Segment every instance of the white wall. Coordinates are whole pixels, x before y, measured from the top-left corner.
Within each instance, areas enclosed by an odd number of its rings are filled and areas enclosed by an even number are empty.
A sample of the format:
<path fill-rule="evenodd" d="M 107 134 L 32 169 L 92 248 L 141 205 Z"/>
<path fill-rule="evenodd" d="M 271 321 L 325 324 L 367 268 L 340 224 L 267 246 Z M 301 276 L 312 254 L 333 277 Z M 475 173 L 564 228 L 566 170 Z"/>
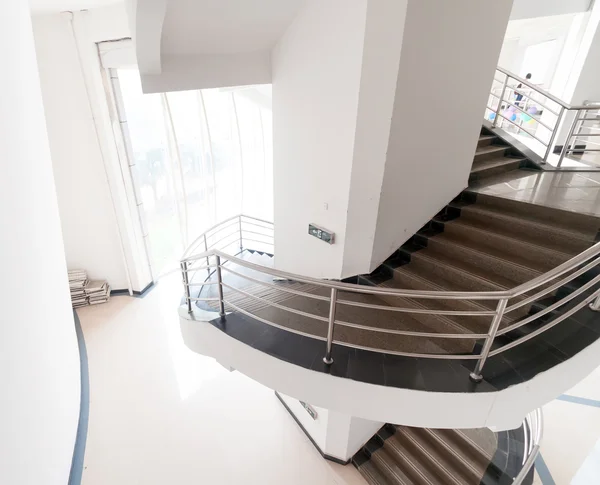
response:
<path fill-rule="evenodd" d="M 406 17 L 390 137 L 378 215 L 371 269 L 376 267 L 424 224 L 466 187 L 481 126 L 481 115 L 485 107 L 505 32 L 512 1 L 476 2 L 469 0 L 442 2 L 435 0 L 409 0 Z M 474 39 L 486 39 L 486 42 L 474 42 Z M 427 36 L 422 29 L 427 25 Z"/>
<path fill-rule="evenodd" d="M 364 36 L 367 0 L 349 2 L 342 0 L 308 0 L 273 52 L 274 195 L 276 266 L 285 270 L 318 277 L 339 277 L 342 271 L 347 212 L 362 59 L 362 45 Z M 315 223 L 336 233 L 336 244 L 329 245 L 307 234 L 309 223 Z"/>
<path fill-rule="evenodd" d="M 0 105 L 0 152 L 3 158 L 0 168 L 0 225 L 4 234 L 0 239 L 0 293 L 2 297 L 2 316 L 0 320 L 0 342 L 2 397 L 0 401 L 0 483 L 14 485 L 65 485 L 68 480 L 73 453 L 79 413 L 80 395 L 79 355 L 70 301 L 58 210 L 38 76 L 28 2 L 22 0 L 5 3 L 0 20 L 0 57 L 3 73 L 0 79 L 2 98 Z"/>
<path fill-rule="evenodd" d="M 589 10 L 593 0 L 515 0 L 510 16 L 511 20 L 550 16 L 571 13 L 583 12 Z"/>
<path fill-rule="evenodd" d="M 34 16 L 33 21 L 43 97 L 58 197 L 67 262 L 70 269 L 82 268 L 87 270 L 91 278 L 106 278 L 113 289 L 128 288 L 128 281 L 113 204 L 90 106 L 75 44 L 68 17 L 58 14 Z"/>
<path fill-rule="evenodd" d="M 91 278 L 107 279 L 113 289 L 125 289 L 142 290 L 152 279 L 145 255 L 140 225 L 135 206 L 131 207 L 124 180 L 128 173 L 124 159 L 122 169 L 112 126 L 96 42 L 119 39 L 130 35 L 123 4 L 81 12 L 33 16 L 34 30 L 46 117 L 48 125 L 68 267 L 87 269 Z"/>

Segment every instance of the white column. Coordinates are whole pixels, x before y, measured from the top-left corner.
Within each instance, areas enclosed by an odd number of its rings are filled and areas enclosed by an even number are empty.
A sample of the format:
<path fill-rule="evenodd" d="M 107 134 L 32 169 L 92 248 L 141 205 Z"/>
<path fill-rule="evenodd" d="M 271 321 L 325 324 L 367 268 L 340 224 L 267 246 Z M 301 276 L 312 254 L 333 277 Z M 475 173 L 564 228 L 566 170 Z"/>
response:
<path fill-rule="evenodd" d="M 0 483 L 16 485 L 34 484 L 64 485 L 68 480 L 78 420 L 80 394 L 79 357 L 70 301 L 61 231 L 37 69 L 28 1 L 15 0 L 5 4 L 0 19 L 0 64 L 2 68 L 0 79 L 0 217 L 0 292 L 2 304 L 0 322 L 0 381 L 2 385 L 2 398 L 0 402 Z"/>
<path fill-rule="evenodd" d="M 327 2 L 308 0 L 273 52 L 274 184 L 276 263 L 280 269 L 316 277 L 341 278 L 373 270 L 466 186 L 484 111 L 513 0 L 491 2 L 422 0 L 331 0 Z M 310 222 L 336 233 L 336 242 L 332 246 L 307 235 Z"/>

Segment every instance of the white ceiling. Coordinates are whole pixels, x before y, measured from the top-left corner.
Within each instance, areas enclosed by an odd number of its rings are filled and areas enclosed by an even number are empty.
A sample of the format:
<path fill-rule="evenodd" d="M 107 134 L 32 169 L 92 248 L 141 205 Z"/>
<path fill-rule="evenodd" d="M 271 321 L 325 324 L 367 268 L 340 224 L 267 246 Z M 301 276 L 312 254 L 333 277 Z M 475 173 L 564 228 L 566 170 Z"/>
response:
<path fill-rule="evenodd" d="M 161 52 L 168 54 L 186 55 L 239 53 L 259 51 L 272 48 L 279 38 L 284 33 L 305 0 L 168 0 L 166 14 L 163 26 Z"/>
<path fill-rule="evenodd" d="M 65 11 L 73 11 L 82 10 L 105 6 L 116 3 L 120 3 L 124 0 L 29 0 L 31 11 L 36 14 L 43 13 L 47 13 Z"/>

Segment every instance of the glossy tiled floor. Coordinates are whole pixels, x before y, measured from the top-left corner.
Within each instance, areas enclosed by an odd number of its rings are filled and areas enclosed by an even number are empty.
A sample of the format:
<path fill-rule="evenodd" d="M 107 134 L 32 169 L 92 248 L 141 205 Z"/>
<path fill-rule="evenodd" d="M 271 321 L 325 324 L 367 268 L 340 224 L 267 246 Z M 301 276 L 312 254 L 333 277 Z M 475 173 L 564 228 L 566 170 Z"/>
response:
<path fill-rule="evenodd" d="M 600 216 L 600 172 L 548 172 L 520 170 L 501 174 L 487 178 L 473 184 L 469 189 L 476 192 L 564 210 Z"/>
<path fill-rule="evenodd" d="M 88 349 L 91 393 L 90 420 L 83 478 L 83 485 L 228 484 L 268 485 L 272 484 L 357 485 L 365 483 L 353 466 L 344 467 L 324 461 L 270 390 L 237 372 L 228 372 L 211 359 L 193 353 L 185 347 L 180 335 L 176 308 L 181 292 L 178 274 L 165 279 L 143 298 L 113 297 L 109 303 L 78 310 Z M 545 406 L 546 431 L 536 477 L 536 484 L 581 485 L 600 483 L 600 368 L 561 398 Z"/>

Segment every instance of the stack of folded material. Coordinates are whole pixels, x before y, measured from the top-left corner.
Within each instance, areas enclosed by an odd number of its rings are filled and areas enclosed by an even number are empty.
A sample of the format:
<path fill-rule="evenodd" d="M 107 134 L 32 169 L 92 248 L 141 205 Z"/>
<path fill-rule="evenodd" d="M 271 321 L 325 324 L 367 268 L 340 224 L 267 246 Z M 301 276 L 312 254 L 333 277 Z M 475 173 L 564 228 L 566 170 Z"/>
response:
<path fill-rule="evenodd" d="M 85 292 L 85 286 L 88 281 L 87 278 L 87 273 L 83 270 L 73 270 L 68 272 L 68 276 L 71 296 L 72 303 L 72 307 L 76 308 L 88 305 L 88 300 L 87 296 Z"/>
<path fill-rule="evenodd" d="M 110 287 L 106 281 L 102 280 L 92 280 L 87 282 L 84 289 L 87 298 L 90 305 L 108 302 L 110 295 Z"/>

